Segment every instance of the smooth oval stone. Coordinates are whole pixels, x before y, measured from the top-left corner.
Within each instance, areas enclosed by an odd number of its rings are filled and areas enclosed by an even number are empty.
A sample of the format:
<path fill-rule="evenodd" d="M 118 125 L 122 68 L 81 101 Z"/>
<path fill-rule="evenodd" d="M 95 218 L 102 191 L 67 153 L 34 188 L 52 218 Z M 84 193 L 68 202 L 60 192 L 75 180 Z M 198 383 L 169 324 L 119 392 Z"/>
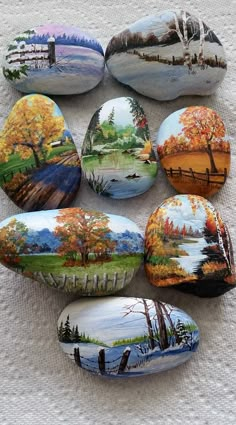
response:
<path fill-rule="evenodd" d="M 15 104 L 8 117 L 0 134 L 0 185 L 12 201 L 22 209 L 29 211 L 67 207 L 75 197 L 80 184 L 81 174 L 80 162 L 73 139 L 62 114 L 56 103 L 46 96 L 35 94 L 23 97 Z"/>
<path fill-rule="evenodd" d="M 213 31 L 200 19 L 182 10 L 166 10 L 154 16 L 149 16 L 137 21 L 111 39 L 107 47 L 105 56 L 107 66 L 112 75 L 122 83 L 129 86 L 141 94 L 159 100 L 170 100 L 183 95 L 208 95 L 214 93 L 224 78 L 227 67 L 224 51 L 221 43 Z"/>
<path fill-rule="evenodd" d="M 19 214 L 6 219 L 0 223 L 0 262 L 5 266 L 18 273 L 36 280 L 54 288 L 83 295 L 101 296 L 113 293 L 128 285 L 139 267 L 143 259 L 143 236 L 135 223 L 127 218 L 97 211 L 85 210 L 81 208 L 68 208 L 64 209 Z"/>
<path fill-rule="evenodd" d="M 230 144 L 228 140 L 224 124 L 220 116 L 213 110 L 204 106 L 190 106 L 177 111 L 168 116 L 160 126 L 157 136 L 157 149 L 161 163 L 169 181 L 178 192 L 195 194 L 207 197 L 213 195 L 221 189 L 225 182 L 230 170 Z"/>
<path fill-rule="evenodd" d="M 111 297 L 107 298 L 78 300 L 68 305 L 61 314 L 58 321 L 58 336 L 61 348 L 78 366 L 92 373 L 109 377 L 135 377 L 164 371 L 175 367 L 187 361 L 197 349 L 199 342 L 199 331 L 196 323 L 183 311 L 171 305 L 158 301 L 140 298 Z"/>
<path fill-rule="evenodd" d="M 220 215 L 209 201 L 202 197 L 194 195 L 177 195 L 164 201 L 151 215 L 147 224 L 145 238 L 145 268 L 148 279 L 155 286 L 167 287 L 172 286 L 177 289 L 203 297 L 213 297 L 218 296 L 234 288 L 236 284 L 234 263 L 232 246 L 228 230 Z"/>
<path fill-rule="evenodd" d="M 147 119 L 143 110 L 138 101 L 130 97 L 120 97 L 106 102 L 96 111 L 91 120 L 86 134 L 82 149 L 82 166 L 83 172 L 91 188 L 97 193 L 115 199 L 119 199 L 128 198 L 142 194 L 150 188 L 154 182 L 157 172 L 157 164 L 150 137 Z"/>
<path fill-rule="evenodd" d="M 29 93 L 35 92 L 56 95 L 66 95 L 84 93 L 94 88 L 102 80 L 104 71 L 104 55 L 102 47 L 95 38 L 75 27 L 67 26 L 60 24 L 46 24 L 23 32 L 17 35 L 8 47 L 5 59 L 5 63 L 3 69 L 4 76 L 16 89 L 22 92 Z"/>

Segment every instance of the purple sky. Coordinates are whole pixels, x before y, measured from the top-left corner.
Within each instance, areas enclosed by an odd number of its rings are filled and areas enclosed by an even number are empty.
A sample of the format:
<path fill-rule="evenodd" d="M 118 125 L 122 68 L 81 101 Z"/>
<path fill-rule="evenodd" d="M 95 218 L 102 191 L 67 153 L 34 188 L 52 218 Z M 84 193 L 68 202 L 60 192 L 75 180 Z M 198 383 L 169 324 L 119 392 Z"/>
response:
<path fill-rule="evenodd" d="M 34 28 L 34 29 L 38 35 L 41 35 L 49 33 L 51 35 L 56 35 L 54 36 L 62 35 L 65 33 L 70 36 L 75 35 L 81 37 L 86 37 L 87 39 L 89 38 L 92 40 L 96 40 L 87 33 L 81 31 L 78 27 L 66 26 L 62 24 L 47 24 Z"/>

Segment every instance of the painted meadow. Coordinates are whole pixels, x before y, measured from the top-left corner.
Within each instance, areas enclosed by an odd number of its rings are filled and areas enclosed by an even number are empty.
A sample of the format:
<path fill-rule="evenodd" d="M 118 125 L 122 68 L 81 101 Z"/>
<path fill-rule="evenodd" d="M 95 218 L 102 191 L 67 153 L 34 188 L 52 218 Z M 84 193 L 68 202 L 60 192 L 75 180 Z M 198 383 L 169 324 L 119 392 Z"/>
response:
<path fill-rule="evenodd" d="M 123 298 L 113 297 L 99 300 L 87 299 L 76 301 L 65 308 L 58 321 L 58 338 L 62 348 L 69 357 L 79 366 L 91 372 L 112 377 L 119 376 L 135 376 L 162 371 L 176 366 L 188 360 L 197 348 L 199 340 L 199 335 L 197 325 L 187 314 L 171 305 L 156 301 L 140 298 Z"/>
<path fill-rule="evenodd" d="M 67 206 L 74 198 L 79 187 L 81 175 L 80 161 L 71 134 L 68 129 L 61 111 L 51 99 L 41 95 L 30 95 L 24 97 L 17 102 L 10 113 L 0 134 L 0 184 L 2 188 L 16 205 L 25 210 L 31 210 L 48 209 Z"/>
<path fill-rule="evenodd" d="M 123 217 L 111 215 L 96 211 L 83 210 L 79 208 L 67 208 L 67 209 L 27 213 L 14 216 L 3 221 L 0 226 L 0 262 L 12 270 L 39 281 L 49 286 L 69 292 L 76 292 L 82 295 L 105 295 L 116 291 L 128 284 L 139 267 L 143 257 L 143 238 L 135 223 Z"/>
<path fill-rule="evenodd" d="M 190 195 L 177 195 L 163 202 L 160 206 L 150 217 L 146 229 L 145 268 L 151 283 L 157 286 L 169 286 L 174 285 L 178 288 L 186 291 L 200 293 L 205 291 L 206 296 L 213 296 L 218 292 L 230 290 L 235 283 L 235 270 L 231 243 L 227 229 L 219 214 L 207 200 L 201 197 Z"/>
<path fill-rule="evenodd" d="M 157 136 L 158 152 L 162 165 L 171 184 L 181 193 L 190 193 L 205 196 L 209 196 L 217 192 L 224 184 L 228 175 L 230 167 L 230 146 L 223 121 L 215 111 L 203 106 L 194 106 L 181 109 L 170 115 L 162 124 Z"/>
<path fill-rule="evenodd" d="M 98 109 L 93 116 L 89 125 L 82 148 L 82 168 L 90 186 L 99 194 L 116 199 L 127 198 L 141 194 L 150 188 L 153 183 L 157 173 L 157 165 L 155 156 L 150 138 L 147 120 L 143 110 L 138 101 L 132 98 L 126 97 L 111 100 L 107 102 Z"/>

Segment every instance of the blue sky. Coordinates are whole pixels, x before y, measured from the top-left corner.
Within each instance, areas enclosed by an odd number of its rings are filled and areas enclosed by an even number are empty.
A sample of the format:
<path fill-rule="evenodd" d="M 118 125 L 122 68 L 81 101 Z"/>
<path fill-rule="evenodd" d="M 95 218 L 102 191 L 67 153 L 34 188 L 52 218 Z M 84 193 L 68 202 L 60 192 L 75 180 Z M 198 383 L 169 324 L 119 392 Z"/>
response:
<path fill-rule="evenodd" d="M 120 339 L 132 338 L 136 336 L 141 336 L 147 333 L 147 327 L 145 317 L 142 313 L 132 313 L 124 317 L 125 312 L 127 311 L 126 306 L 129 306 L 137 302 L 137 298 L 115 297 L 109 297 L 105 298 L 89 298 L 76 301 L 67 306 L 62 313 L 58 321 L 59 326 L 62 320 L 64 323 L 69 313 L 71 326 L 78 325 L 79 332 L 85 332 L 86 335 L 100 340 L 108 344 L 112 344 L 113 341 Z M 191 320 L 187 314 L 177 309 L 171 313 L 172 320 L 176 322 L 180 317 L 182 321 L 190 322 Z M 137 310 L 143 311 L 143 304 L 139 304 L 134 308 Z M 150 313 L 151 318 L 155 316 L 155 310 L 152 306 Z M 152 300 L 148 300 L 148 305 L 152 304 Z"/>
<path fill-rule="evenodd" d="M 115 112 L 114 116 L 115 124 L 118 125 L 122 126 L 133 125 L 133 116 L 130 112 L 130 107 L 129 102 L 128 102 L 126 97 L 120 97 L 106 102 L 103 106 L 101 111 L 100 112 L 100 122 L 106 121 L 108 117 L 111 112 L 113 107 L 114 107 L 114 112 Z"/>
<path fill-rule="evenodd" d="M 186 108 L 182 108 L 168 116 L 162 123 L 158 131 L 157 136 L 157 144 L 159 145 L 163 145 L 166 140 L 172 135 L 176 136 L 182 131 L 183 125 L 179 123 L 179 118 Z"/>
<path fill-rule="evenodd" d="M 168 10 L 167 10 L 162 13 L 156 15 L 150 16 L 148 16 L 137 21 L 129 26 L 129 30 L 132 32 L 142 32 L 144 36 L 150 33 L 154 33 L 159 39 L 161 37 L 169 31 L 169 27 L 168 27 L 167 23 L 174 19 L 174 15 L 172 11 Z"/>
<path fill-rule="evenodd" d="M 52 232 L 57 224 L 58 225 L 55 218 L 58 213 L 58 210 L 50 210 L 48 211 L 44 211 L 28 213 L 24 213 L 12 216 L 1 222 L 0 227 L 1 228 L 8 224 L 13 217 L 27 225 L 30 229 L 35 230 L 41 230 L 47 228 Z M 136 224 L 132 221 L 125 217 L 121 216 L 106 214 L 109 218 L 109 226 L 113 232 L 123 232 L 126 230 L 133 232 L 142 233 Z"/>

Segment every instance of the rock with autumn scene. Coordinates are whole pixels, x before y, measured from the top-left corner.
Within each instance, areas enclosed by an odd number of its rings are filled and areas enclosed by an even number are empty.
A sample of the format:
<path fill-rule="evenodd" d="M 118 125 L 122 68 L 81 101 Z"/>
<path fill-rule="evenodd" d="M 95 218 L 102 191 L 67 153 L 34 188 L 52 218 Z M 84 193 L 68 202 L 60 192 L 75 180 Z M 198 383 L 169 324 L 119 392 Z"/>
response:
<path fill-rule="evenodd" d="M 95 38 L 75 27 L 67 26 L 60 24 L 45 24 L 26 31 L 22 32 L 15 37 L 9 45 L 4 60 L 3 72 L 5 77 L 16 89 L 25 93 L 42 93 L 54 95 L 66 95 L 83 93 L 92 89 L 102 80 L 104 72 L 104 55 L 102 47 Z"/>
<path fill-rule="evenodd" d="M 164 371 L 175 367 L 189 360 L 197 349 L 199 342 L 199 331 L 196 323 L 183 311 L 171 305 L 158 301 L 140 298 L 111 297 L 97 299 L 92 298 L 75 301 L 67 306 L 62 312 L 58 321 L 58 338 L 62 349 L 69 358 L 74 361 L 76 365 L 94 374 L 115 378 L 124 378 L 141 376 Z"/>
<path fill-rule="evenodd" d="M 12 201 L 21 208 L 27 211 L 50 209 L 69 206 L 76 194 L 80 184 L 81 174 L 80 162 L 73 139 L 62 114 L 56 103 L 46 96 L 35 94 L 23 97 L 13 107 L 0 133 L 0 185 Z"/>
<path fill-rule="evenodd" d="M 230 144 L 226 132 L 225 126 L 220 116 L 213 110 L 204 106 L 191 106 L 177 111 L 168 116 L 160 126 L 157 136 L 157 148 L 160 160 L 167 177 L 169 181 L 178 192 L 195 194 L 207 197 L 212 195 L 221 189 L 225 182 L 229 172 L 230 166 Z"/>
<path fill-rule="evenodd" d="M 138 269 L 143 259 L 144 244 L 141 232 L 135 223 L 125 217 L 107 214 L 97 211 L 84 210 L 80 208 L 68 208 L 64 209 L 25 213 L 13 216 L 0 223 L 0 262 L 11 270 L 63 291 L 76 293 L 80 295 L 107 295 L 115 292 L 128 285 Z"/>
<path fill-rule="evenodd" d="M 167 287 L 172 286 L 183 291 L 195 294 L 201 297 L 213 297 L 218 296 L 234 288 L 236 283 L 233 253 L 229 232 L 220 215 L 209 201 L 202 197 L 194 195 L 177 195 L 164 201 L 151 215 L 147 224 L 145 238 L 145 268 L 148 279 L 155 286 Z"/>
<path fill-rule="evenodd" d="M 166 10 L 154 16 L 148 16 L 129 25 L 126 29 L 112 37 L 106 49 L 105 58 L 108 69 L 117 80 L 144 95 L 161 101 L 174 99 L 183 95 L 209 95 L 214 93 L 224 78 L 227 68 L 226 60 L 223 46 L 214 32 L 200 19 L 183 10 Z"/>
<path fill-rule="evenodd" d="M 142 194 L 150 188 L 154 182 L 157 172 L 157 164 L 150 137 L 146 115 L 138 101 L 130 97 L 121 97 L 106 102 L 95 112 L 90 122 L 85 138 L 82 149 L 82 166 L 83 172 L 89 184 L 96 193 L 116 199 L 128 198 Z"/>

